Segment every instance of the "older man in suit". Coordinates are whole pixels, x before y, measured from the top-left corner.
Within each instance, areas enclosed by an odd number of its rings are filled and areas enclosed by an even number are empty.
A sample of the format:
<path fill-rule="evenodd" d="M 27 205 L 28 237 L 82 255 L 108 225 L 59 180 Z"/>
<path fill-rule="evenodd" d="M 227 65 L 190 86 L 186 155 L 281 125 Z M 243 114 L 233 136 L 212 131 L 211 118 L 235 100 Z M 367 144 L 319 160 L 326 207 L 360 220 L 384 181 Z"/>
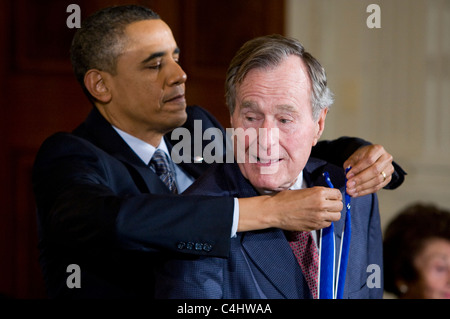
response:
<path fill-rule="evenodd" d="M 225 194 L 232 197 L 246 197 L 261 194 L 274 194 L 287 189 L 325 189 L 326 183 L 323 173 L 328 172 L 334 184 L 344 196 L 345 176 L 343 169 L 310 156 L 311 149 L 318 141 L 324 129 L 326 116 L 333 99 L 327 84 L 325 73 L 318 61 L 303 49 L 302 45 L 296 40 L 274 35 L 254 39 L 244 44 L 232 61 L 227 74 L 227 104 L 230 109 L 232 126 L 247 131 L 257 130 L 257 134 L 235 139 L 236 158 L 236 163 L 217 165 L 193 184 L 187 194 Z M 157 277 L 158 298 L 317 298 L 317 265 L 318 237 L 316 232 L 288 232 L 274 228 L 266 230 L 243 233 L 232 239 L 229 259 L 214 259 L 195 258 L 189 261 L 172 259 L 163 264 Z M 382 240 L 377 198 L 376 193 L 351 199 L 352 211 L 352 235 L 343 298 L 381 298 L 383 290 L 381 285 L 369 288 L 366 284 L 368 278 L 367 267 L 374 264 L 382 270 Z M 341 214 L 341 219 L 334 223 L 336 251 L 340 250 L 341 236 L 345 221 L 345 214 Z M 296 245 L 301 243 L 304 247 L 300 249 Z M 313 259 L 306 262 L 308 256 Z"/>

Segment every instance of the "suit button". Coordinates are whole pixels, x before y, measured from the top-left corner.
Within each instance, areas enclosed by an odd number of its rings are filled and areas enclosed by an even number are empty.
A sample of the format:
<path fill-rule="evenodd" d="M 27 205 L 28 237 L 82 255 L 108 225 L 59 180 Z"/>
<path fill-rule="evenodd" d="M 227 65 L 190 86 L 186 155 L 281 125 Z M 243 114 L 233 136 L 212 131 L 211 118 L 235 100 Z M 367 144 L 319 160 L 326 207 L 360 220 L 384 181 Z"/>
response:
<path fill-rule="evenodd" d="M 186 243 L 184 242 L 180 242 L 177 244 L 177 248 L 180 250 L 184 249 L 186 247 Z"/>
<path fill-rule="evenodd" d="M 190 242 L 189 241 L 186 245 L 186 249 L 191 250 L 194 248 L 194 243 Z"/>
<path fill-rule="evenodd" d="M 203 244 L 203 250 L 207 252 L 210 252 L 212 249 L 212 245 L 207 243 Z"/>

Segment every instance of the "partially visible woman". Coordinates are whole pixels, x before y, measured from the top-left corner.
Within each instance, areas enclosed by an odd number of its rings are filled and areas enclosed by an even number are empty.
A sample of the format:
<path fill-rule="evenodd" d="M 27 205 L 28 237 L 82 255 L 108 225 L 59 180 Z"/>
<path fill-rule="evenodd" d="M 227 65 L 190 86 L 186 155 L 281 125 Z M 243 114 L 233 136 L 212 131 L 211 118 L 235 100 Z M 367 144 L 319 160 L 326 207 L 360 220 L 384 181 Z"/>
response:
<path fill-rule="evenodd" d="M 384 266 L 385 290 L 400 298 L 411 299 L 450 299 L 450 211 L 439 208 L 434 205 L 416 203 L 401 211 L 390 223 L 386 229 L 384 239 Z"/>

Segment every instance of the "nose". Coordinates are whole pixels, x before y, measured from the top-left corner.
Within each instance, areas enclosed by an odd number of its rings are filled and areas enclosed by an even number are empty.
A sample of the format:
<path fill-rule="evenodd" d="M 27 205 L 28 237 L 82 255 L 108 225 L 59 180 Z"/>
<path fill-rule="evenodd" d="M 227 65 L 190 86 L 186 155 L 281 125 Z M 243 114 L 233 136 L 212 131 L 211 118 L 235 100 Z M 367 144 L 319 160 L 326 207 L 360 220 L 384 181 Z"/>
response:
<path fill-rule="evenodd" d="M 272 154 L 274 150 L 278 150 L 279 142 L 279 130 L 270 119 L 265 119 L 261 126 L 258 130 L 258 142 L 260 151 L 265 151 L 266 155 L 271 156 L 276 154 Z"/>
<path fill-rule="evenodd" d="M 168 80 L 168 85 L 171 86 L 183 84 L 185 83 L 187 79 L 187 75 L 186 74 L 179 64 L 174 59 L 172 62 L 171 60 L 171 65 L 169 69 Z"/>

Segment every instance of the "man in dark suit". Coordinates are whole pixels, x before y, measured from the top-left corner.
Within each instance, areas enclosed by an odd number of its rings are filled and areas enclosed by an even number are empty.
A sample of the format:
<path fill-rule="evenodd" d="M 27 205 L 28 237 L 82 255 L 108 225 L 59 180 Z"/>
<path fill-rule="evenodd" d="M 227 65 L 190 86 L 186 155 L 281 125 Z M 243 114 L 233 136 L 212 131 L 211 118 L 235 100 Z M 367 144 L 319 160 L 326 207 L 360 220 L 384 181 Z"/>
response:
<path fill-rule="evenodd" d="M 237 135 L 235 139 L 236 163 L 219 164 L 203 175 L 187 190 L 186 194 L 221 195 L 233 197 L 249 197 L 261 194 L 275 194 L 287 189 L 323 188 L 327 186 L 324 174 L 328 172 L 335 186 L 345 195 L 345 175 L 343 169 L 310 156 L 311 149 L 317 142 L 323 131 L 328 110 L 334 99 L 328 87 L 325 73 L 318 61 L 307 52 L 297 40 L 275 35 L 251 39 L 239 50 L 233 59 L 227 73 L 227 103 L 230 110 L 232 127 L 246 131 L 258 130 L 256 135 Z M 156 279 L 157 298 L 237 298 L 241 299 L 280 298 L 318 298 L 318 264 L 313 262 L 314 254 L 322 243 L 317 232 L 286 232 L 280 229 L 273 229 L 240 233 L 232 239 L 229 259 L 196 257 L 191 260 L 169 260 L 162 264 Z M 381 298 L 383 293 L 381 281 L 382 257 L 382 240 L 378 202 L 376 193 L 351 199 L 351 225 L 352 233 L 343 298 Z M 335 247 L 338 253 L 341 249 L 341 237 L 346 217 L 344 208 L 340 220 L 334 223 Z M 367 284 L 369 276 L 368 270 L 374 265 L 380 270 L 378 284 Z M 335 273 L 340 265 L 337 256 Z M 300 239 L 303 235 L 307 236 L 305 242 Z M 304 259 L 311 255 L 310 262 Z M 298 243 L 306 247 L 298 248 Z"/>
<path fill-rule="evenodd" d="M 49 297 L 114 298 L 153 297 L 153 267 L 167 252 L 191 255 L 226 257 L 230 250 L 230 238 L 237 232 L 275 227 L 300 230 L 324 227 L 340 217 L 341 195 L 337 190 L 314 190 L 312 196 L 304 196 L 305 192 L 282 192 L 276 196 L 256 197 L 239 199 L 221 196 L 179 196 L 210 165 L 197 159 L 197 154 L 190 154 L 188 163 L 173 164 L 168 156 L 178 140 L 171 140 L 173 130 L 181 126 L 193 132 L 194 120 L 202 120 L 202 130 L 222 127 L 210 114 L 198 107 L 186 107 L 184 95 L 186 75 L 178 64 L 179 50 L 168 26 L 151 10 L 138 6 L 122 6 L 104 9 L 87 19 L 75 35 L 71 50 L 71 57 L 76 77 L 94 107 L 85 121 L 73 133 L 57 133 L 46 140 L 39 151 L 33 170 L 33 183 L 37 206 L 41 254 L 40 258 Z M 365 144 L 355 139 L 341 139 L 323 147 L 331 151 L 328 158 L 336 157 L 334 148 L 347 148 L 345 159 L 355 151 L 376 155 L 374 161 L 361 165 L 361 172 L 355 175 L 365 191 L 371 191 L 402 180 L 398 175 L 393 175 L 392 157 L 385 151 L 373 146 L 357 148 Z M 385 180 L 363 169 L 379 163 L 388 176 Z M 166 171 L 160 171 L 158 161 L 166 161 Z M 270 219 L 260 219 L 261 214 L 271 215 Z"/>

